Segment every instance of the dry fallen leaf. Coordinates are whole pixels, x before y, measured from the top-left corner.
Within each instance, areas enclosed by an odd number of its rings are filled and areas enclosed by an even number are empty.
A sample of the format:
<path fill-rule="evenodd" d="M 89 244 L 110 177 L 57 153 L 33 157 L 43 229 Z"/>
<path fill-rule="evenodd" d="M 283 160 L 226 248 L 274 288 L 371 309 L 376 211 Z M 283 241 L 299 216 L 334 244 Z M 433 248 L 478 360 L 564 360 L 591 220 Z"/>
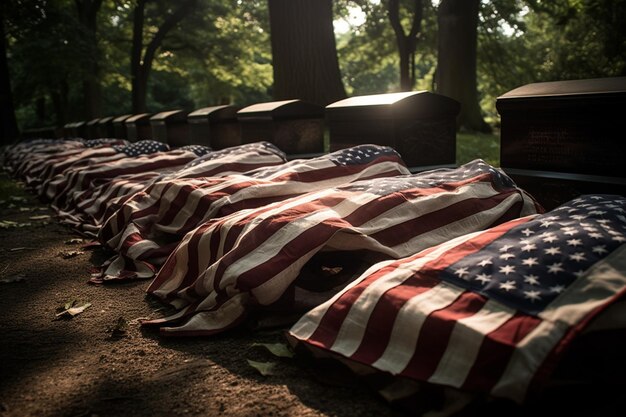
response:
<path fill-rule="evenodd" d="M 84 252 L 82 251 L 63 251 L 59 253 L 59 256 L 63 257 L 63 259 L 67 259 L 71 258 L 84 254 Z"/>
<path fill-rule="evenodd" d="M 247 359 L 248 364 L 252 367 L 256 369 L 261 375 L 266 376 L 275 375 L 275 368 L 276 364 L 272 362 L 259 362 Z"/>
<path fill-rule="evenodd" d="M 115 325 L 108 328 L 107 330 L 111 333 L 111 337 L 114 338 L 120 338 L 126 336 L 127 331 L 129 326 L 129 322 L 123 317 L 119 317 L 117 320 Z"/>
<path fill-rule="evenodd" d="M 29 219 L 32 220 L 46 220 L 51 218 L 51 216 L 49 215 L 36 215 L 34 216 L 30 216 Z"/>
<path fill-rule="evenodd" d="M 2 220 L 1 222 L 0 220 L 0 228 L 6 228 L 17 227 L 18 223 L 13 221 L 6 220 Z"/>
<path fill-rule="evenodd" d="M 67 317 L 71 318 L 81 313 L 93 304 L 88 302 L 84 303 L 77 302 L 76 300 L 72 300 L 67 302 L 61 307 L 57 310 L 59 311 L 56 315 L 57 318 L 63 317 Z"/>
<path fill-rule="evenodd" d="M 253 343 L 252 346 L 261 346 L 267 349 L 269 352 L 278 357 L 289 358 L 293 358 L 294 354 L 289 348 L 286 344 L 280 343 Z"/>
<path fill-rule="evenodd" d="M 66 241 L 65 240 L 65 244 L 80 244 L 84 242 L 84 239 L 78 238 L 73 238 Z"/>

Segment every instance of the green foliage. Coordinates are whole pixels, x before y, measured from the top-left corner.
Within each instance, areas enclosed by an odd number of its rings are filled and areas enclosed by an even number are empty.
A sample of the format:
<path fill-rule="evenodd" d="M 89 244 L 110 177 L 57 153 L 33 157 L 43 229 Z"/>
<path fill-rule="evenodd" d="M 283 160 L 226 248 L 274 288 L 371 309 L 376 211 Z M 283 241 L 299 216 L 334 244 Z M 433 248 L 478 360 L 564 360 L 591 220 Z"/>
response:
<path fill-rule="evenodd" d="M 368 0 L 345 0 L 335 3 L 335 14 L 339 18 L 350 13 L 350 8 L 359 10 L 366 14 L 366 21 L 359 25 L 352 26 L 350 31 L 339 36 L 337 47 L 344 85 L 348 95 L 359 95 L 391 92 L 399 90 L 399 58 L 395 37 L 387 16 L 386 1 L 375 2 Z M 417 44 L 416 57 L 416 89 L 430 89 L 436 61 L 436 10 L 428 2 L 422 23 L 422 34 Z M 410 27 L 411 11 L 410 7 L 404 7 L 400 10 L 406 33 Z"/>
<path fill-rule="evenodd" d="M 130 112 L 130 54 L 135 0 L 103 0 L 97 23 L 98 48 L 94 50 L 85 31 L 79 26 L 75 2 L 71 0 L 5 0 L 3 4 L 6 20 L 9 61 L 18 119 L 22 128 L 54 124 L 63 110 L 65 121 L 77 119 L 83 102 L 82 79 L 88 69 L 83 62 L 98 61 L 101 73 L 103 116 Z M 496 97 L 520 85 L 540 81 L 626 75 L 626 2 L 622 0 L 486 0 L 481 2 L 478 49 L 478 88 L 483 109 L 490 123 L 497 125 Z M 154 112 L 176 108 L 194 108 L 230 102 L 244 105 L 271 99 L 272 85 L 271 51 L 267 0 L 198 0 L 196 9 L 168 34 L 156 55 L 148 90 L 148 108 Z M 344 84 L 349 95 L 373 94 L 395 91 L 399 88 L 398 55 L 395 38 L 387 16 L 385 0 L 335 0 L 335 18 L 340 19 L 359 10 L 366 14 L 365 22 L 354 24 L 348 32 L 337 36 L 338 55 Z M 427 2 L 427 7 L 417 48 L 415 89 L 430 89 L 436 66 L 437 38 L 436 2 Z M 146 41 L 154 34 L 163 18 L 177 4 L 164 0 L 147 2 L 145 31 Z M 404 26 L 409 26 L 409 8 L 404 7 L 402 13 Z"/>
<path fill-rule="evenodd" d="M 456 163 L 460 165 L 478 158 L 482 159 L 486 162 L 496 167 L 500 165 L 500 140 L 499 135 L 495 134 L 475 133 L 458 132 L 457 135 L 457 152 Z"/>
<path fill-rule="evenodd" d="M 190 87 L 186 78 L 177 72 L 159 70 L 153 72 L 151 76 L 151 86 L 148 97 L 148 110 L 155 111 L 165 109 L 181 109 L 194 110 L 194 104 L 190 98 Z"/>
<path fill-rule="evenodd" d="M 514 88 L 533 82 L 604 77 L 626 75 L 626 3 L 622 0 L 565 0 L 545 1 L 533 0 L 519 1 L 492 0 L 481 4 L 481 22 L 479 27 L 478 58 L 478 81 L 479 91 L 482 95 L 482 106 L 492 124 L 497 124 L 498 116 L 495 107 L 496 97 Z"/>

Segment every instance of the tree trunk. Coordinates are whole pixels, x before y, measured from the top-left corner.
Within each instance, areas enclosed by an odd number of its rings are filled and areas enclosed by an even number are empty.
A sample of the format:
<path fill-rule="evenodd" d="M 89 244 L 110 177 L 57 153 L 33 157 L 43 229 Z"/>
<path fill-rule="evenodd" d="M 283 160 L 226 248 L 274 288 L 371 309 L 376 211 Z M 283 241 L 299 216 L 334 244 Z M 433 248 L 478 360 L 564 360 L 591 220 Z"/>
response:
<path fill-rule="evenodd" d="M 139 0 L 135 8 L 133 16 L 133 39 L 131 55 L 131 63 L 132 109 L 133 113 L 142 113 L 147 111 L 146 101 L 149 77 L 156 52 L 169 32 L 187 15 L 193 10 L 197 0 L 189 0 L 182 2 L 176 10 L 165 19 L 155 34 L 146 47 L 145 51 L 142 59 L 143 45 L 143 29 L 145 17 L 145 5 L 148 0 Z"/>
<path fill-rule="evenodd" d="M 15 115 L 15 110 L 12 95 L 9 70 L 8 66 L 6 50 L 6 38 L 4 26 L 4 22 L 3 7 L 0 6 L 0 95 L 0 145 L 10 144 L 17 138 L 19 133 Z"/>
<path fill-rule="evenodd" d="M 51 94 L 52 102 L 55 114 L 56 126 L 63 126 L 67 123 L 68 119 L 67 114 L 68 106 L 68 102 L 69 86 L 66 80 L 62 80 L 60 84 L 57 89 L 52 89 Z"/>
<path fill-rule="evenodd" d="M 274 80 L 273 95 L 276 100 L 291 99 L 298 99 L 322 105 L 326 105 L 346 97 L 345 89 L 342 83 L 337 56 L 333 25 L 332 0 L 269 0 L 269 7 Z"/>
<path fill-rule="evenodd" d="M 423 13 L 423 6 L 421 0 L 413 0 L 414 6 L 414 11 L 411 29 L 406 35 L 401 23 L 400 14 L 400 0 L 388 0 L 387 7 L 388 17 L 395 34 L 397 43 L 400 61 L 400 89 L 403 91 L 411 91 L 415 83 L 415 64 L 414 59 L 417 42 L 421 34 L 421 24 Z"/>
<path fill-rule="evenodd" d="M 146 91 L 141 89 L 139 80 L 141 76 L 141 58 L 143 50 L 143 30 L 144 22 L 145 0 L 138 0 L 133 12 L 133 35 L 131 51 L 131 85 L 132 107 L 132 112 L 136 114 L 145 112 L 146 105 L 145 101 L 146 97 Z"/>
<path fill-rule="evenodd" d="M 439 5 L 438 12 L 438 60 L 435 78 L 436 91 L 441 94 L 455 99 L 461 103 L 461 109 L 457 122 L 457 127 L 462 127 L 475 131 L 490 131 L 489 125 L 485 122 L 481 113 L 477 88 L 477 29 L 480 0 L 442 0 Z"/>
<path fill-rule="evenodd" d="M 102 101 L 102 94 L 99 76 L 100 70 L 97 57 L 98 53 L 97 30 L 97 15 L 103 0 L 75 0 L 77 8 L 79 20 L 85 31 L 90 48 L 93 52 L 92 56 L 86 57 L 82 65 L 85 70 L 83 80 L 84 110 L 84 116 L 87 121 L 101 115 Z"/>

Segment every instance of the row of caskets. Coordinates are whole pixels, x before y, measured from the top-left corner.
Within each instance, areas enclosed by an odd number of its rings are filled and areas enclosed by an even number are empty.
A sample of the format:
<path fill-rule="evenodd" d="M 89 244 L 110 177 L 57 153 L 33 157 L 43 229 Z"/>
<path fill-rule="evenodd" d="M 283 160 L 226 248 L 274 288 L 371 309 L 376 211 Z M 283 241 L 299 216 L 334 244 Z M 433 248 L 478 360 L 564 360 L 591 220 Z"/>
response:
<path fill-rule="evenodd" d="M 425 91 L 408 92 L 352 97 L 323 107 L 297 100 L 290 100 L 256 104 L 243 108 L 231 105 L 209 107 L 190 112 L 179 110 L 150 114 L 125 115 L 69 124 L 55 131 L 31 131 L 33 136 L 78 137 L 88 138 L 111 137 L 131 140 L 154 139 L 176 146 L 198 144 L 217 149 L 264 140 L 271 142 L 289 155 L 315 154 L 367 143 L 392 146 L 415 171 L 435 166 L 454 165 L 456 161 L 456 117 L 460 109 L 459 103 L 450 98 Z M 549 209 L 584 192 L 626 192 L 626 77 L 598 79 L 534 83 L 513 90 L 499 97 L 496 104 L 501 117 L 501 167 Z M 326 126 L 329 134 L 328 145 L 323 144 Z"/>
<path fill-rule="evenodd" d="M 324 107 L 296 99 L 255 104 L 244 108 L 233 105 L 207 107 L 191 112 L 180 110 L 100 118 L 89 121 L 69 123 L 55 133 L 56 137 L 79 137 L 89 139 L 112 137 L 135 141 L 145 139 L 161 141 L 175 147 L 196 144 L 218 149 L 264 140 L 274 144 L 289 155 L 322 153 L 327 150 L 324 143 L 325 129 L 328 124 L 331 151 L 365 143 L 373 143 L 392 146 L 399 152 L 410 166 L 439 165 L 451 165 L 455 163 L 456 136 L 455 121 L 461 105 L 451 98 L 425 91 L 409 92 L 352 97 Z"/>

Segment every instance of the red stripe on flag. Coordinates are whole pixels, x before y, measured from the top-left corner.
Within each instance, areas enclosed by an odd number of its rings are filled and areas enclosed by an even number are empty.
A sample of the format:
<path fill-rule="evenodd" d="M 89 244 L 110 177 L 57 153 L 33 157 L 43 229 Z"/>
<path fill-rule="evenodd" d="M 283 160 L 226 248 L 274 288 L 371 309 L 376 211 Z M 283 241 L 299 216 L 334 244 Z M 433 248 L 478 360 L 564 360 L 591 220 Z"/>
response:
<path fill-rule="evenodd" d="M 406 367 L 402 372 L 403 375 L 420 380 L 427 380 L 435 371 L 448 345 L 449 339 L 452 332 L 457 321 L 466 317 L 473 315 L 481 309 L 487 301 L 485 297 L 475 293 L 469 292 L 465 292 L 446 308 L 433 312 L 426 320 L 421 329 L 414 354 Z"/>
<path fill-rule="evenodd" d="M 484 392 L 490 392 L 493 387 L 498 381 L 502 375 L 511 356 L 515 350 L 515 346 L 539 324 L 541 320 L 537 318 L 518 313 L 496 330 L 485 336 L 473 365 L 466 379 L 463 384 L 462 389 L 473 390 Z"/>

